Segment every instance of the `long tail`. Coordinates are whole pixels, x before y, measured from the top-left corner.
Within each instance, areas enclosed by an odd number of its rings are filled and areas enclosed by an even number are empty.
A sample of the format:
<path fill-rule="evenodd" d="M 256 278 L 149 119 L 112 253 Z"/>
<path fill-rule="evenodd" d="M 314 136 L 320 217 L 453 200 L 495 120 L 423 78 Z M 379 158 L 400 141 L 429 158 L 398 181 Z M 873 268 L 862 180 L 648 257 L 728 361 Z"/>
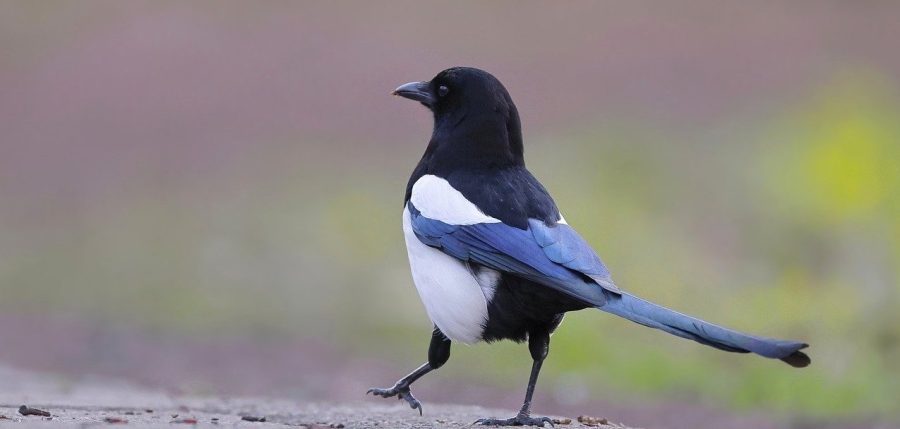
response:
<path fill-rule="evenodd" d="M 597 308 L 643 325 L 662 330 L 674 335 L 692 340 L 722 350 L 741 353 L 754 353 L 768 358 L 779 359 L 794 367 L 806 367 L 812 360 L 800 350 L 809 346 L 805 343 L 761 337 L 742 333 L 712 324 L 674 311 L 623 292 L 619 295 L 609 293 L 607 303 Z"/>

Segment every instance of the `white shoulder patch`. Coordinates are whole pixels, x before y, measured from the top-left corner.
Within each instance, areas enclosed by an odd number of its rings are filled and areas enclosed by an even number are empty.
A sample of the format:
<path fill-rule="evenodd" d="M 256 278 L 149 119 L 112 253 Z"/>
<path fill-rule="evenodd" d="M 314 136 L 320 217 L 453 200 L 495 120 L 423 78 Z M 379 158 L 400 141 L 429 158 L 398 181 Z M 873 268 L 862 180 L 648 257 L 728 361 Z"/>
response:
<path fill-rule="evenodd" d="M 414 183 L 411 193 L 411 202 L 425 217 L 453 225 L 469 225 L 481 223 L 499 223 L 500 220 L 484 214 L 475 204 L 465 198 L 462 193 L 452 187 L 447 180 L 433 175 L 424 175 Z"/>

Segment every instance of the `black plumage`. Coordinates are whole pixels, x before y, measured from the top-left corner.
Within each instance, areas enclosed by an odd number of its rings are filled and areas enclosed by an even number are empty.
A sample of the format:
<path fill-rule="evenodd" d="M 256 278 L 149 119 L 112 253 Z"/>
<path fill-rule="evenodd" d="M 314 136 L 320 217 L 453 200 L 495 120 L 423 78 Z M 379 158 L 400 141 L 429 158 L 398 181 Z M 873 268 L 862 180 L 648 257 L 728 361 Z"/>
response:
<path fill-rule="evenodd" d="M 453 339 L 467 342 L 504 340 L 527 341 L 534 363 L 520 414 L 510 419 L 481 419 L 478 423 L 494 425 L 542 425 L 550 419 L 530 416 L 530 403 L 540 368 L 549 350 L 549 336 L 559 325 L 566 312 L 593 307 L 644 325 L 726 351 L 755 354 L 784 361 L 797 368 L 809 365 L 809 358 L 800 350 L 808 346 L 804 343 L 760 337 L 733 331 L 668 309 L 623 292 L 614 284 L 605 265 L 582 238 L 566 224 L 550 194 L 525 167 L 520 119 L 515 105 L 504 86 L 488 72 L 472 68 L 457 67 L 442 71 L 430 81 L 405 84 L 394 93 L 420 102 L 434 113 L 434 130 L 424 154 L 410 178 L 404 200 L 404 229 L 415 284 L 435 325 L 427 362 L 389 389 L 370 389 L 370 393 L 385 397 L 399 396 L 421 412 L 421 404 L 410 394 L 410 383 L 447 362 Z"/>

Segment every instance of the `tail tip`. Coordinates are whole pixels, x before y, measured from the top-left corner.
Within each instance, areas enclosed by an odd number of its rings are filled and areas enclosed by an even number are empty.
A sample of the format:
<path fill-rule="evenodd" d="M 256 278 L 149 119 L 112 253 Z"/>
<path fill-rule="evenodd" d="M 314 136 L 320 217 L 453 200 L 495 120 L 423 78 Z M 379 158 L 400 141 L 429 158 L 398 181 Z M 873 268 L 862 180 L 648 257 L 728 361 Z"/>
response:
<path fill-rule="evenodd" d="M 801 368 L 806 367 L 811 364 L 811 360 L 808 355 L 807 355 L 799 350 L 808 347 L 808 344 L 804 344 L 806 343 L 800 345 L 797 350 L 793 352 L 789 355 L 779 359 L 795 368 Z"/>

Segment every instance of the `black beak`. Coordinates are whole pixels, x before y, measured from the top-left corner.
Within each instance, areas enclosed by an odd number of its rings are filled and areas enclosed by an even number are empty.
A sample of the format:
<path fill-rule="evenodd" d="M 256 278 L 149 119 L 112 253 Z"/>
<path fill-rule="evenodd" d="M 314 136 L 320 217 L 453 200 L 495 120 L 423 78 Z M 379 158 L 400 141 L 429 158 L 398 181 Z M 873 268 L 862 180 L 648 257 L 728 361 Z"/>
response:
<path fill-rule="evenodd" d="M 392 94 L 420 102 L 428 107 L 432 107 L 436 99 L 431 90 L 429 82 L 410 82 L 395 89 Z"/>

